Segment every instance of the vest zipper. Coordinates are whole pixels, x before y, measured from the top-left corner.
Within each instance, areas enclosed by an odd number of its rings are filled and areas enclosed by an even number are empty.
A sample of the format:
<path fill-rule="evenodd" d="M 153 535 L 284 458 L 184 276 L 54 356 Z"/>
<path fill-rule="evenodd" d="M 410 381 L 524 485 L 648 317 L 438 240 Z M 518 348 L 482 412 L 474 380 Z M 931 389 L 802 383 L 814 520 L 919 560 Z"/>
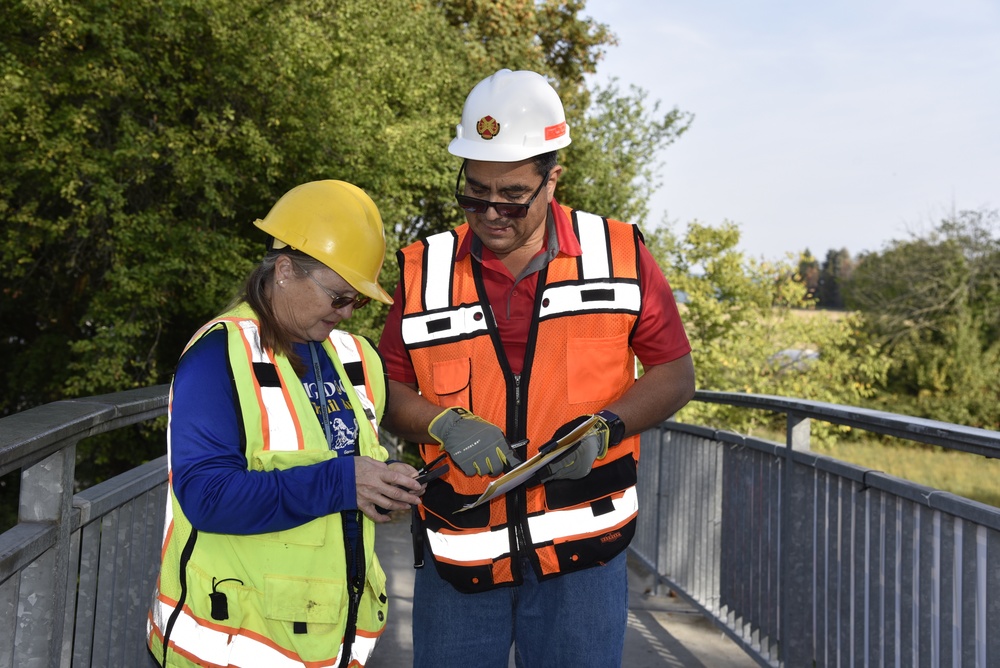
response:
<path fill-rule="evenodd" d="M 520 384 L 521 378 L 519 374 L 513 376 L 514 384 L 514 398 L 513 421 L 511 435 L 508 440 L 514 442 L 521 440 L 520 429 L 520 420 L 519 422 L 521 403 L 521 391 Z M 515 453 L 520 456 L 522 460 L 526 460 L 527 448 L 525 444 L 525 453 Z"/>
<path fill-rule="evenodd" d="M 509 510 L 514 531 L 514 547 L 512 555 L 512 569 L 515 573 L 519 572 L 521 551 L 527 548 L 527 543 L 521 519 L 522 515 L 522 507 L 526 508 L 526 499 L 523 489 L 517 488 L 510 491 L 512 506 Z M 520 414 L 521 410 L 521 374 L 513 375 L 514 387 L 514 400 L 513 421 L 511 433 L 513 441 L 521 440 Z M 516 453 L 524 462 L 527 458 L 529 444 L 525 443 L 521 452 Z"/>
<path fill-rule="evenodd" d="M 172 632 L 177 619 L 184 607 L 188 593 L 187 578 L 187 568 L 197 540 L 198 530 L 192 526 L 191 532 L 181 552 L 178 565 L 180 592 L 176 606 L 172 611 L 163 630 L 163 657 L 162 665 L 166 667 Z"/>

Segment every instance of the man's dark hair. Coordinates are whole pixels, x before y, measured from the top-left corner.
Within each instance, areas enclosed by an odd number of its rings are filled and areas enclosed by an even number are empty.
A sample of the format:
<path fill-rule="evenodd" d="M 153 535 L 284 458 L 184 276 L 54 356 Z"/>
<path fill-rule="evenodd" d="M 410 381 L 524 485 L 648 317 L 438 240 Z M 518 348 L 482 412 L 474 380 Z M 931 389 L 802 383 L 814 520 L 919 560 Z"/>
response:
<path fill-rule="evenodd" d="M 533 160 L 539 175 L 544 175 L 550 171 L 557 163 L 557 153 L 555 150 L 532 157 Z"/>

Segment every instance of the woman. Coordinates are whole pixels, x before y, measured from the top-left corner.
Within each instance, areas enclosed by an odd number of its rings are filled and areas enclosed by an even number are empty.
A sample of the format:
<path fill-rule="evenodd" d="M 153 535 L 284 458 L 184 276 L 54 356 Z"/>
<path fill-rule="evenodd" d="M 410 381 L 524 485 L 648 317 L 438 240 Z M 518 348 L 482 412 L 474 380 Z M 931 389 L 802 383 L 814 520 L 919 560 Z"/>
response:
<path fill-rule="evenodd" d="M 183 352 L 171 388 L 168 434 L 169 490 L 161 572 L 148 624 L 150 651 L 161 665 L 261 666 L 364 666 L 385 624 L 387 601 L 384 574 L 373 551 L 374 524 L 390 519 L 382 512 L 410 508 L 424 488 L 413 479 L 417 471 L 403 462 L 386 463 L 387 453 L 378 441 L 378 424 L 386 402 L 385 379 L 380 358 L 367 340 L 335 329 L 340 322 L 371 300 L 393 301 L 377 282 L 386 249 L 381 219 L 374 202 L 360 189 L 346 182 L 327 180 L 303 184 L 286 193 L 256 225 L 272 237 L 268 253 L 248 277 L 240 295 L 223 313 L 198 330 Z"/>

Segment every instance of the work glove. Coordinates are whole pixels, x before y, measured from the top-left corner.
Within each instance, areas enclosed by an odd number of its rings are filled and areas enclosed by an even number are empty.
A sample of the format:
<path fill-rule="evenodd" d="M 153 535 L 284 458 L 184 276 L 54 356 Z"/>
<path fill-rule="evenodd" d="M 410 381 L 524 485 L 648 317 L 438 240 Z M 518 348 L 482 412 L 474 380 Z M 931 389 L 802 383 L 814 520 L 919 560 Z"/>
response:
<path fill-rule="evenodd" d="M 451 457 L 457 466 L 467 475 L 481 475 L 496 476 L 504 472 L 506 465 L 515 466 L 520 463 L 513 453 L 502 431 L 494 425 L 460 407 L 448 408 L 433 419 L 428 428 L 428 432 L 443 448 Z"/>
<path fill-rule="evenodd" d="M 541 482 L 563 479 L 572 480 L 580 479 L 589 474 L 595 461 L 604 458 L 608 452 L 610 428 L 607 422 L 598 414 L 598 420 L 585 434 L 577 446 L 548 464 L 541 473 Z M 590 419 L 592 415 L 584 415 L 573 419 L 562 426 L 553 434 L 552 440 L 557 440 L 570 432 L 582 423 Z"/>

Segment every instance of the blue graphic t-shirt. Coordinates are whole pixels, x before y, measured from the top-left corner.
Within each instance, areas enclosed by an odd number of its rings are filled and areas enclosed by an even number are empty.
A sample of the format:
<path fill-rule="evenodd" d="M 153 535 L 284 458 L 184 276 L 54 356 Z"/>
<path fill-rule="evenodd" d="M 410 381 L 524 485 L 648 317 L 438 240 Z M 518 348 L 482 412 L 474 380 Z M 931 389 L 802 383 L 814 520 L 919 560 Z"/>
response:
<path fill-rule="evenodd" d="M 331 360 L 318 343 L 294 343 L 293 348 L 307 366 L 307 371 L 302 380 L 304 389 L 312 404 L 320 424 L 324 426 L 331 449 L 337 451 L 338 456 L 348 456 L 354 454 L 359 428 L 356 418 L 342 380 L 338 376 Z M 318 364 L 321 377 L 322 387 L 317 379 L 314 364 Z"/>

